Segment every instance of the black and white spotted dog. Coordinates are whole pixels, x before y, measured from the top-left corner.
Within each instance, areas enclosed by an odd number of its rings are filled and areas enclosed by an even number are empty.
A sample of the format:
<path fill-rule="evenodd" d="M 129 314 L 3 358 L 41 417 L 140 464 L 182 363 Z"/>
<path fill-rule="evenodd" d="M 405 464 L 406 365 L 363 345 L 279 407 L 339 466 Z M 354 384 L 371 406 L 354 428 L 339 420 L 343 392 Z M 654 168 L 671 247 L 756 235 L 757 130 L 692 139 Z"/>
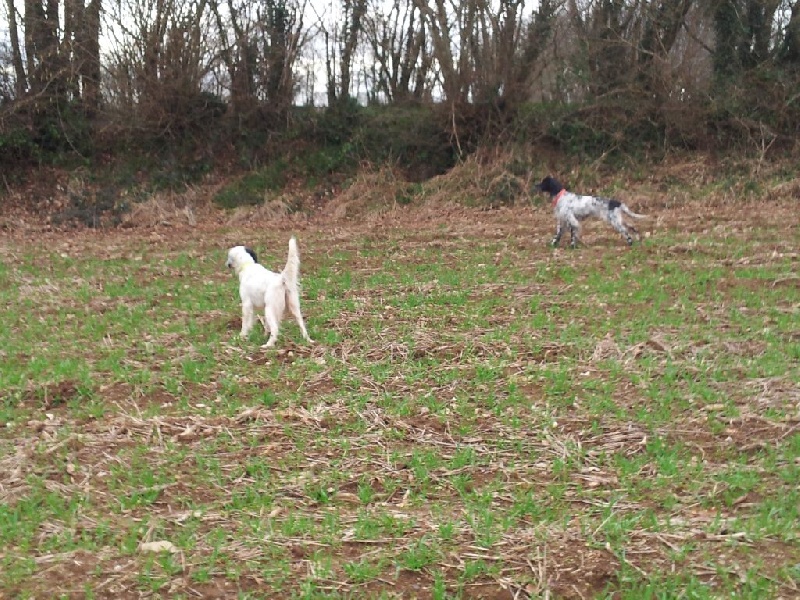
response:
<path fill-rule="evenodd" d="M 636 219 L 646 218 L 646 216 L 632 212 L 625 204 L 617 200 L 593 196 L 579 195 L 568 191 L 553 177 L 547 176 L 534 188 L 539 191 L 549 193 L 551 197 L 557 222 L 556 233 L 552 241 L 552 246 L 557 246 L 566 227 L 570 228 L 571 244 L 574 249 L 580 240 L 580 222 L 590 217 L 595 217 L 606 221 L 623 236 L 629 245 L 633 245 L 633 240 L 630 230 L 638 236 L 637 230 L 630 224 L 626 225 L 622 218 L 623 214 Z"/>

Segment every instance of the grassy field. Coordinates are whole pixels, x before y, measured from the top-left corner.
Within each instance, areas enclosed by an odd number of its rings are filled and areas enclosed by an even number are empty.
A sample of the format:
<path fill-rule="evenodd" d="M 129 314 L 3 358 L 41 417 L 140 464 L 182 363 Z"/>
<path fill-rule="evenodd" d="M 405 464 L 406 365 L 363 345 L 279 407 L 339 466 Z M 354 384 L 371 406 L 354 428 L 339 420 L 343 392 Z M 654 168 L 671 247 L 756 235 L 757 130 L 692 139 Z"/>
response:
<path fill-rule="evenodd" d="M 642 243 L 630 249 L 603 223 L 587 223 L 583 249 L 548 249 L 553 225 L 548 203 L 486 212 L 456 207 L 410 207 L 355 221 L 284 221 L 268 230 L 265 222 L 234 226 L 212 220 L 190 226 L 38 235 L 9 232 L 0 245 L 0 598 L 167 598 L 800 598 L 800 305 L 798 201 L 795 197 L 715 202 L 687 197 L 631 203 L 650 215 Z M 223 266 L 228 245 L 251 243 L 268 266 L 282 269 L 291 233 L 300 241 L 303 308 L 314 346 L 304 344 L 294 323 L 286 321 L 276 350 L 263 350 L 262 330 L 240 342 L 237 284 Z"/>

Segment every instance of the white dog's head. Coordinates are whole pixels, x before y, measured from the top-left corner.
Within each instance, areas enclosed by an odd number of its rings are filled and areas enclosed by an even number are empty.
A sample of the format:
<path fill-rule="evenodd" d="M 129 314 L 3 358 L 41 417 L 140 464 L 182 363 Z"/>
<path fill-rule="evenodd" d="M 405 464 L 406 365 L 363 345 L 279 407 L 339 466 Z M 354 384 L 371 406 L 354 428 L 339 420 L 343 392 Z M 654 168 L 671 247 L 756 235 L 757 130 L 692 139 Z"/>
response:
<path fill-rule="evenodd" d="M 234 269 L 235 273 L 239 275 L 243 269 L 250 265 L 258 263 L 257 257 L 254 251 L 244 246 L 235 246 L 228 251 L 228 255 L 226 263 L 226 267 Z"/>

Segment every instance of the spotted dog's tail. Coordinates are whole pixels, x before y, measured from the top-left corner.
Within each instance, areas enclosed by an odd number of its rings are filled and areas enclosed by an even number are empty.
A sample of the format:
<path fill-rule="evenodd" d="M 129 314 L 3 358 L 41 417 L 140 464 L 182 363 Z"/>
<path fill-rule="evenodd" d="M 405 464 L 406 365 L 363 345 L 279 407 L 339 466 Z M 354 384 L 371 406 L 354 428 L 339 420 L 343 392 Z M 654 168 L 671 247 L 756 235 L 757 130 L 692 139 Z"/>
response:
<path fill-rule="evenodd" d="M 620 207 L 623 213 L 633 218 L 638 219 L 648 218 L 647 215 L 640 214 L 632 212 L 624 203 L 620 203 Z"/>
<path fill-rule="evenodd" d="M 623 203 L 617 200 L 609 200 L 608 205 L 609 211 L 614 211 L 618 209 L 625 214 L 633 218 L 637 219 L 648 218 L 646 215 L 634 213 Z"/>
<path fill-rule="evenodd" d="M 289 241 L 289 248 L 287 262 L 282 274 L 287 286 L 291 290 L 296 290 L 299 273 L 300 259 L 297 243 L 295 238 L 291 237 Z"/>

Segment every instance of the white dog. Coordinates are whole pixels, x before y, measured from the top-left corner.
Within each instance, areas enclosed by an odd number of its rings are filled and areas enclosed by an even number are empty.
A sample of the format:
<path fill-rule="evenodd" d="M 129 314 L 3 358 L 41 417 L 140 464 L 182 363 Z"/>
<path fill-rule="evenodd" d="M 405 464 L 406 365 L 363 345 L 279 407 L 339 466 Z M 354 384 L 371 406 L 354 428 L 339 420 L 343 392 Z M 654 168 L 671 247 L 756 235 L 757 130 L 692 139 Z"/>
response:
<path fill-rule="evenodd" d="M 247 337 L 255 322 L 255 310 L 264 309 L 265 323 L 265 331 L 269 333 L 269 339 L 264 347 L 272 347 L 276 342 L 280 324 L 287 306 L 300 328 L 304 339 L 309 343 L 313 343 L 307 332 L 300 309 L 298 282 L 300 259 L 296 240 L 293 236 L 289 241 L 288 260 L 282 273 L 273 273 L 257 262 L 256 254 L 251 250 L 243 246 L 236 246 L 229 250 L 226 264 L 228 268 L 233 268 L 239 279 L 240 284 L 239 289 L 242 306 L 242 320 L 241 337 Z"/>

